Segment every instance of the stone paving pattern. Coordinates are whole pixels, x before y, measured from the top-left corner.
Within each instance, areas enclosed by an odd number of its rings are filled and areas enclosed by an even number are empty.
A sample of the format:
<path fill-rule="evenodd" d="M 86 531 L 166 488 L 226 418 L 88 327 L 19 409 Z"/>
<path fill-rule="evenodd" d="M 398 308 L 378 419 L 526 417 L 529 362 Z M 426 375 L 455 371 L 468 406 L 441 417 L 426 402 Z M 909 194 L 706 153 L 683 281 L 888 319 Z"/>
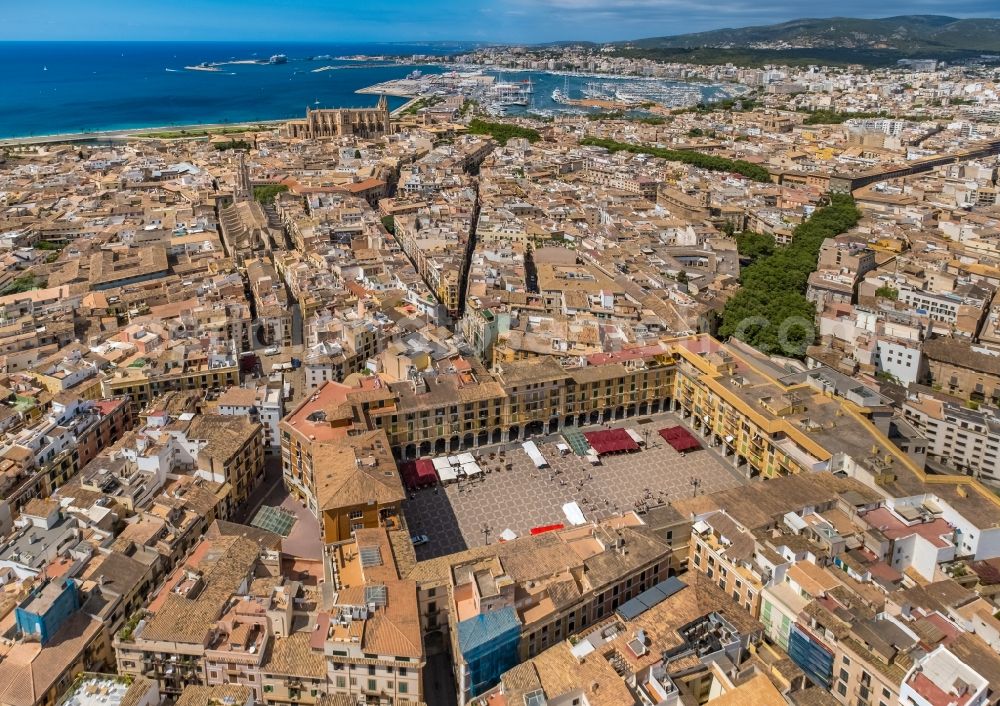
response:
<path fill-rule="evenodd" d="M 592 466 L 583 457 L 572 454 L 560 456 L 555 444 L 563 439 L 558 434 L 535 440 L 551 468 L 537 469 L 517 442 L 504 445 L 507 464 L 513 465 L 510 471 L 502 467 L 499 455 L 491 460 L 488 455 L 497 448 L 474 450 L 481 466 L 492 470 L 480 481 L 468 481 L 417 491 L 403 506 L 411 534 L 428 534 L 430 543 L 416 548 L 419 561 L 485 544 L 487 535 L 483 531 L 484 522 L 489 528 L 489 543 L 496 542 L 500 533 L 507 527 L 523 537 L 532 527 L 566 522 L 561 505 L 576 500 L 588 520 L 599 520 L 610 515 L 635 509 L 638 501 L 652 506 L 694 494 L 691 478 L 699 479 L 698 494 L 710 493 L 748 482 L 733 466 L 731 459 L 723 459 L 715 449 L 705 448 L 681 456 L 657 434 L 659 429 L 681 423 L 674 414 L 660 414 L 647 418 L 620 420 L 610 426 L 632 428 L 644 435 L 648 429 L 649 447 L 635 453 L 605 456 L 600 466 Z M 585 430 L 604 428 L 596 425 Z"/>

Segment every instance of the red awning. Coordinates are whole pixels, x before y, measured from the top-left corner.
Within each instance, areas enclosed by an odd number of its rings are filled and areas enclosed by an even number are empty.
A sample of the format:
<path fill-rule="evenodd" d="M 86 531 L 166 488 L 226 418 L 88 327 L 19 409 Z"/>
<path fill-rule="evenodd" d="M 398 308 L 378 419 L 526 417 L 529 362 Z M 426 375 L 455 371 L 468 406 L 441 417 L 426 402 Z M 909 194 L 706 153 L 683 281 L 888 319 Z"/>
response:
<path fill-rule="evenodd" d="M 584 433 L 586 440 L 598 455 L 603 455 L 611 453 L 638 451 L 639 447 L 637 443 L 625 429 L 611 429 Z"/>
<path fill-rule="evenodd" d="M 535 527 L 530 529 L 530 535 L 537 535 L 548 532 L 563 529 L 564 525 L 560 523 L 548 525 Z"/>
<path fill-rule="evenodd" d="M 438 482 L 438 479 L 432 463 L 429 459 L 421 459 L 415 462 L 407 462 L 400 465 L 400 471 L 407 487 L 411 490 L 426 486 L 433 485 Z"/>
<path fill-rule="evenodd" d="M 416 461 L 416 479 L 420 485 L 433 485 L 439 480 L 431 459 L 420 459 Z"/>
<path fill-rule="evenodd" d="M 675 450 L 682 453 L 688 451 L 700 449 L 701 445 L 697 438 L 693 435 L 685 428 L 681 426 L 677 426 L 663 429 L 658 432 L 663 439 L 667 441 Z"/>

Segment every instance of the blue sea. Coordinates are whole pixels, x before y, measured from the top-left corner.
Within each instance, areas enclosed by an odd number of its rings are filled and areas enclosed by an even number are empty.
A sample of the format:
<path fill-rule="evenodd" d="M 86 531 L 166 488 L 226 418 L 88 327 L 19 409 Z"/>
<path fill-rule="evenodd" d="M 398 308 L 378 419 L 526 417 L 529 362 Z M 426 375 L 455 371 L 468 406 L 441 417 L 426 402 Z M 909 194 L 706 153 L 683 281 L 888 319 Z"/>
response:
<path fill-rule="evenodd" d="M 444 67 L 424 64 L 418 57 L 437 56 L 468 51 L 473 43 L 368 44 L 148 42 L 0 42 L 0 62 L 4 77 L 0 94 L 0 138 L 154 127 L 285 119 L 304 115 L 307 107 L 359 107 L 375 105 L 377 96 L 354 93 L 357 89 L 405 76 L 416 68 L 426 73 L 444 71 Z M 511 108 L 511 114 L 522 114 L 536 109 L 565 110 L 550 99 L 556 87 L 577 98 L 594 78 L 533 72 L 492 73 L 502 80 L 532 80 L 536 88 L 529 108 Z M 265 59 L 280 53 L 289 58 L 285 64 L 222 63 L 216 71 L 188 70 L 189 66 Z M 339 60 L 335 57 L 362 56 L 407 57 L 407 63 Z M 720 96 L 720 86 L 699 86 L 703 101 Z M 629 90 L 631 79 L 600 79 Z M 391 109 L 403 104 L 405 99 L 389 97 Z M 314 71 L 323 67 L 337 67 L 330 70 Z M 664 80 L 663 85 L 682 85 Z"/>
<path fill-rule="evenodd" d="M 290 118 L 304 115 L 307 106 L 338 107 L 375 105 L 376 96 L 355 94 L 356 89 L 404 76 L 417 67 L 426 72 L 440 69 L 419 65 L 381 64 L 309 58 L 361 55 L 437 55 L 467 50 L 468 45 L 410 44 L 197 43 L 79 42 L 0 42 L 0 61 L 4 78 L 0 95 L 0 137 L 16 137 L 115 129 Z M 288 63 L 277 65 L 232 64 L 220 66 L 220 72 L 190 71 L 185 66 L 233 60 L 264 59 L 276 54 L 287 54 Z M 312 72 L 322 66 L 341 66 L 335 70 Z M 402 99 L 389 99 L 393 108 L 403 103 Z"/>

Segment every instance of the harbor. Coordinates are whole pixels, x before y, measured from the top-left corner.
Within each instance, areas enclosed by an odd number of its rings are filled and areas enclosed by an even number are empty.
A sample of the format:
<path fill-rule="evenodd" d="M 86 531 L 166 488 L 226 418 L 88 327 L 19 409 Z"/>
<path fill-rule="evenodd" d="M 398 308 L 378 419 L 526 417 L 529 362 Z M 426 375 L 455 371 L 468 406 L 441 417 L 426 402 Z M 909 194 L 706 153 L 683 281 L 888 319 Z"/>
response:
<path fill-rule="evenodd" d="M 422 99 L 428 100 L 458 95 L 477 102 L 483 111 L 494 117 L 526 115 L 548 118 L 560 114 L 582 114 L 598 111 L 631 111 L 657 113 L 741 95 L 746 88 L 733 84 L 707 84 L 641 77 L 621 77 L 560 72 L 508 72 L 495 72 L 475 68 L 467 70 L 457 69 L 442 73 L 421 74 L 418 70 L 404 78 L 387 81 L 359 89 L 356 93 L 394 96 L 408 99 L 408 103 L 395 111 L 400 113 Z"/>

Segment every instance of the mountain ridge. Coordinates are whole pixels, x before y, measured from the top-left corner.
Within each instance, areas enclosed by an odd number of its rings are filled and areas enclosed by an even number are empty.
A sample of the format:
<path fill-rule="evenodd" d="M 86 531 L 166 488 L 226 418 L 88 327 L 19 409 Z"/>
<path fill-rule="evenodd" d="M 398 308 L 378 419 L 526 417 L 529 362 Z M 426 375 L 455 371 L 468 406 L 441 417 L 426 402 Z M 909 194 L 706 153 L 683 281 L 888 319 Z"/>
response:
<path fill-rule="evenodd" d="M 776 24 L 720 29 L 688 34 L 650 37 L 615 43 L 619 47 L 642 50 L 700 48 L 770 50 L 838 49 L 890 51 L 911 55 L 922 53 L 939 54 L 974 51 L 1000 52 L 1000 18 L 957 18 L 945 15 L 898 15 L 890 17 L 870 19 L 843 17 L 821 18 L 802 18 Z"/>

